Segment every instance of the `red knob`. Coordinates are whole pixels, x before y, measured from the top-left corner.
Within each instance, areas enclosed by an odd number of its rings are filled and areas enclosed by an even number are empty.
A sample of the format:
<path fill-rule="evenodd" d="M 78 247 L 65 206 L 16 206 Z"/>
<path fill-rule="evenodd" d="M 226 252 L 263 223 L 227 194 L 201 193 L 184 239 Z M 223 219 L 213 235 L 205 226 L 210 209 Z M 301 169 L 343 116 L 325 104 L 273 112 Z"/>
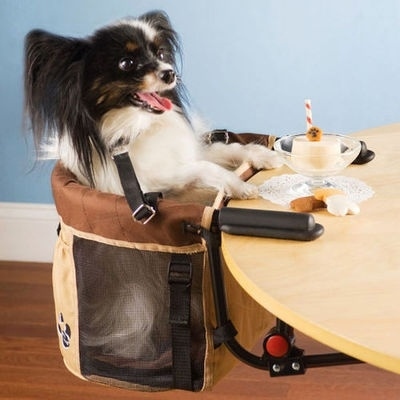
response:
<path fill-rule="evenodd" d="M 279 358 L 285 356 L 289 351 L 290 346 L 286 338 L 280 335 L 271 335 L 266 339 L 264 344 L 266 352 L 271 356 L 277 358 Z"/>

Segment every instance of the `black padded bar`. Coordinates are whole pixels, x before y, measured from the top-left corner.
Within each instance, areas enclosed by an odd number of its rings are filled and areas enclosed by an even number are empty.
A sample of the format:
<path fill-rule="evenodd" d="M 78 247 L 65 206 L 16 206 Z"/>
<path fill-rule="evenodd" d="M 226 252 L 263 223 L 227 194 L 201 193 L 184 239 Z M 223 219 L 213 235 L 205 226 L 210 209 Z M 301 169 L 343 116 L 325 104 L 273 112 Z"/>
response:
<path fill-rule="evenodd" d="M 310 214 L 306 213 L 300 213 L 250 209 L 232 208 L 224 207 L 219 212 L 218 223 L 220 230 L 229 234 L 287 239 L 308 241 L 313 240 L 321 236 L 324 230 L 322 225 L 315 223 L 314 217 Z"/>

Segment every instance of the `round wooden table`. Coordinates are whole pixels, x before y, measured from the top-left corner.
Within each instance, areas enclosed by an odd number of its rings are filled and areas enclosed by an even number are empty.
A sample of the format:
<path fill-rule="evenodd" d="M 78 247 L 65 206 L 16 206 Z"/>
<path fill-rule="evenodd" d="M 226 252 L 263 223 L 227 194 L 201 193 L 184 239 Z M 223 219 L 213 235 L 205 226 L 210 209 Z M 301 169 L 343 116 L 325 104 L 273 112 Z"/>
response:
<path fill-rule="evenodd" d="M 376 153 L 375 159 L 366 165 L 352 165 L 340 174 L 361 179 L 374 190 L 374 196 L 360 204 L 361 214 L 336 217 L 324 210 L 313 213 L 316 221 L 324 226 L 325 232 L 319 239 L 308 242 L 250 237 L 222 234 L 222 251 L 228 267 L 235 278 L 254 299 L 278 318 L 309 336 L 339 351 L 376 366 L 395 372 L 400 374 L 400 123 L 357 132 L 352 135 L 366 142 L 369 148 Z M 229 206 L 233 207 L 288 211 L 284 207 L 263 199 L 230 201 Z M 277 174 L 292 173 L 286 166 L 278 169 L 260 172 L 251 179 L 253 183 L 260 184 Z"/>

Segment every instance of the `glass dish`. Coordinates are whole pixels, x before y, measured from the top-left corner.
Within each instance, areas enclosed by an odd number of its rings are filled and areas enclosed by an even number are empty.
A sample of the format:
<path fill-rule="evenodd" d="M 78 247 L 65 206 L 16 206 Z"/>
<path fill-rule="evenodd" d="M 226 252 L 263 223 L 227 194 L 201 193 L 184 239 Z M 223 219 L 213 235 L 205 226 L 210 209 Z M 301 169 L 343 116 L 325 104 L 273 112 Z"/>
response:
<path fill-rule="evenodd" d="M 279 154 L 286 165 L 295 172 L 305 177 L 304 181 L 293 186 L 292 190 L 300 194 L 311 194 L 313 189 L 333 186 L 329 181 L 329 177 L 337 174 L 346 168 L 357 156 L 361 149 L 361 144 L 359 140 L 348 136 L 337 134 L 324 133 L 320 141 L 309 141 L 304 134 L 296 134 L 284 136 L 275 141 L 274 146 L 275 151 Z"/>

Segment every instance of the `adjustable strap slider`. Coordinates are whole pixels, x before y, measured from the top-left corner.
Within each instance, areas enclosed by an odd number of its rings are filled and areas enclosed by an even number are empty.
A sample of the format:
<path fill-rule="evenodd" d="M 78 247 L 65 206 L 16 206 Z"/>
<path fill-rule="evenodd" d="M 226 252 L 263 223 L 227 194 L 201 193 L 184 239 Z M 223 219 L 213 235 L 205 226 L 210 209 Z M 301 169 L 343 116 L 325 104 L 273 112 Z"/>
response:
<path fill-rule="evenodd" d="M 126 154 L 128 155 L 128 146 L 123 144 L 119 145 L 117 145 L 112 148 L 110 152 L 110 153 L 112 160 L 115 160 L 115 158 L 121 155 Z"/>
<path fill-rule="evenodd" d="M 217 129 L 212 131 L 211 131 L 206 134 L 205 140 L 207 144 L 211 144 L 217 142 L 221 142 L 225 144 L 228 144 L 230 139 L 228 130 L 224 129 Z"/>
<path fill-rule="evenodd" d="M 168 275 L 168 284 L 181 284 L 186 286 L 190 286 L 192 281 L 192 276 L 193 272 L 192 265 L 188 257 L 185 253 L 184 255 L 175 255 L 173 259 L 169 264 Z"/>
<path fill-rule="evenodd" d="M 156 212 L 155 208 L 148 204 L 143 203 L 132 213 L 132 217 L 135 221 L 140 222 L 144 225 L 148 223 L 156 214 Z"/>

